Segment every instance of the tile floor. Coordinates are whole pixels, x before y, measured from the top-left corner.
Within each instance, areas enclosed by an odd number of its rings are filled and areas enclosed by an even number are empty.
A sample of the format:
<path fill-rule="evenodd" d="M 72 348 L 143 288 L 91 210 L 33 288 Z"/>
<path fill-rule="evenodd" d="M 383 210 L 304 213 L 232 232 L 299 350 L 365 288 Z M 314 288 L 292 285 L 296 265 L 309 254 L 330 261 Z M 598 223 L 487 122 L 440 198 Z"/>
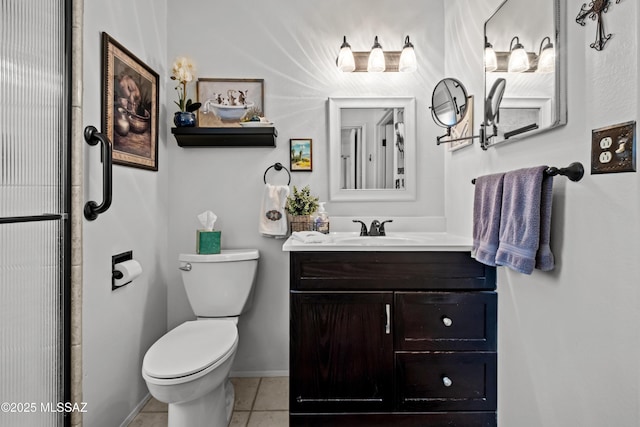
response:
<path fill-rule="evenodd" d="M 234 410 L 229 427 L 288 427 L 288 377 L 264 377 L 262 378 L 231 378 L 235 391 L 235 403 Z M 141 411 L 127 427 L 162 427 L 167 425 L 167 405 L 151 398 Z"/>

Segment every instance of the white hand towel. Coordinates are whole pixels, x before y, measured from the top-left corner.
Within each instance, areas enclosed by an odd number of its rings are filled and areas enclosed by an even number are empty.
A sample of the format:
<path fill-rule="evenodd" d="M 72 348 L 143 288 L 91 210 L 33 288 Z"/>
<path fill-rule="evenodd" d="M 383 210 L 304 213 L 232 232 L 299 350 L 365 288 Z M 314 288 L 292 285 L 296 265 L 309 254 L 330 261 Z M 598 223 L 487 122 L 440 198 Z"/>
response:
<path fill-rule="evenodd" d="M 261 206 L 259 224 L 259 231 L 263 236 L 279 238 L 283 238 L 287 236 L 288 232 L 287 216 L 284 208 L 289 192 L 289 187 L 284 185 L 273 185 L 265 184 Z"/>

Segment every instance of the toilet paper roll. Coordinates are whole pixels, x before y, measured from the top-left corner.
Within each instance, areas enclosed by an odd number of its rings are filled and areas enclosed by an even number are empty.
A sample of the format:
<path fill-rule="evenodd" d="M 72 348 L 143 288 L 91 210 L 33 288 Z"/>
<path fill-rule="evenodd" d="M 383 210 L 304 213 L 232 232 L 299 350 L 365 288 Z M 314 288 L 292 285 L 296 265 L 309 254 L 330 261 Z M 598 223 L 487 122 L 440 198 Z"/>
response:
<path fill-rule="evenodd" d="M 141 275 L 142 271 L 142 268 L 139 262 L 135 260 L 127 260 L 114 266 L 114 287 L 120 287 L 129 283 Z M 120 272 L 123 277 L 117 278 L 120 275 L 115 272 Z"/>

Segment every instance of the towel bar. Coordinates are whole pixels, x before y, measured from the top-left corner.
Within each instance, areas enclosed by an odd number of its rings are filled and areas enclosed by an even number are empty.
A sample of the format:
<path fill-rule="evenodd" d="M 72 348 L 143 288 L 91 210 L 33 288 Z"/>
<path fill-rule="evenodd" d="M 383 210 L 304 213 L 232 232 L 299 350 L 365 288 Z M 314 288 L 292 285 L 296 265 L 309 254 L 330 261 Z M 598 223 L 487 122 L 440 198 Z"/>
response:
<path fill-rule="evenodd" d="M 268 167 L 265 171 L 263 179 L 265 184 L 267 183 L 266 178 L 267 172 L 272 168 L 273 168 L 277 171 L 279 171 L 283 169 L 287 172 L 288 176 L 288 181 L 287 185 L 291 184 L 291 175 L 288 169 L 280 163 L 278 162 Z"/>
<path fill-rule="evenodd" d="M 576 182 L 581 180 L 584 175 L 584 169 L 583 165 L 579 162 L 575 162 L 564 168 L 550 167 L 545 170 L 545 174 L 549 176 L 554 176 L 559 175 L 566 176 L 572 181 Z M 471 182 L 475 184 L 476 180 L 474 177 Z"/>

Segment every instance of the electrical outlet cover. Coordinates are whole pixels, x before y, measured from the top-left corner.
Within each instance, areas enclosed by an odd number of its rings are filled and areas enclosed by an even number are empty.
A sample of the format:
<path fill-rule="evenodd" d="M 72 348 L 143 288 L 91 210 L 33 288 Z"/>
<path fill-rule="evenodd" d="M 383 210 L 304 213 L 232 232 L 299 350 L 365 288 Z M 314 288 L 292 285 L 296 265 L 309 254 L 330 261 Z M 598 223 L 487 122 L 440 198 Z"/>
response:
<path fill-rule="evenodd" d="M 603 128 L 592 130 L 591 174 L 613 173 L 618 172 L 636 172 L 636 121 L 632 121 Z"/>

